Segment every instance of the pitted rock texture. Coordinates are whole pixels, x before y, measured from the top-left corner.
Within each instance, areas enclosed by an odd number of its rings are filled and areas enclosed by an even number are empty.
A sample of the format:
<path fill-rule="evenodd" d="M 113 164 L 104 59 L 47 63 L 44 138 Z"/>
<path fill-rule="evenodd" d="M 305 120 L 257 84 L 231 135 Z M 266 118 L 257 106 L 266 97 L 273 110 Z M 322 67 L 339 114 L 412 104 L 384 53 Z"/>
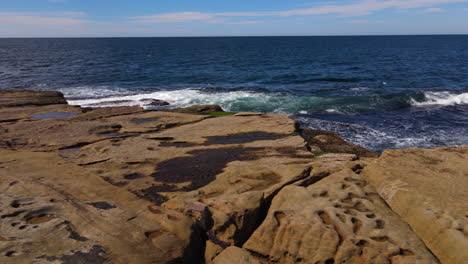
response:
<path fill-rule="evenodd" d="M 464 147 L 445 147 L 427 150 L 421 149 L 393 150 L 386 150 L 380 158 L 374 161 L 370 161 L 368 166 L 363 170 L 364 177 L 375 186 L 378 192 L 392 209 L 402 217 L 421 238 L 442 263 L 468 263 L 468 147 Z"/>
<path fill-rule="evenodd" d="M 439 263 L 420 240 L 403 221 L 388 208 L 372 186 L 360 176 L 349 169 L 343 169 L 307 187 L 295 186 L 287 186 L 274 198 L 266 219 L 244 245 L 244 248 L 263 258 L 263 263 Z"/>
<path fill-rule="evenodd" d="M 418 225 L 427 219 L 404 214 L 414 209 L 394 202 L 415 198 L 414 205 L 419 206 L 417 196 L 401 196 L 401 187 L 419 190 L 416 181 L 403 186 L 404 178 L 385 188 L 385 174 L 379 170 L 389 159 L 373 161 L 375 154 L 343 140 L 331 132 L 308 130 L 299 127 L 295 121 L 284 115 L 254 113 L 218 114 L 223 111 L 219 106 L 201 106 L 172 110 L 151 110 L 135 107 L 83 108 L 62 103 L 61 94 L 17 91 L 16 96 L 4 97 L 0 109 L 0 246 L 0 263 L 327 263 L 438 263 L 417 235 L 431 246 L 434 238 L 419 230 Z M 465 234 L 466 226 L 459 218 L 464 205 L 457 204 L 457 210 L 447 204 L 466 198 L 463 192 L 455 192 L 453 198 L 443 199 L 447 188 L 443 187 L 444 192 L 434 191 L 432 198 L 442 200 L 439 207 L 447 207 L 434 227 L 425 221 L 423 228 L 438 230 L 451 229 L 446 234 L 456 234 L 450 254 L 459 257 L 465 244 L 458 234 Z M 441 162 L 435 161 L 435 157 L 414 159 L 406 168 L 432 169 L 459 186 L 466 186 L 461 175 L 466 175 L 462 160 L 467 156 L 457 148 L 447 148 Z M 402 218 L 391 211 L 379 195 L 389 203 Z M 409 169 L 404 172 L 396 171 L 395 175 L 412 175 Z M 416 234 L 401 220 L 407 220 Z M 420 194 L 429 197 L 429 193 L 421 190 Z M 364 179 L 360 174 L 366 170 Z M 366 164 L 371 164 L 367 173 Z M 446 225 L 439 224 L 441 218 Z"/>
<path fill-rule="evenodd" d="M 196 221 L 175 211 L 156 207 L 146 200 L 141 199 L 122 189 L 109 184 L 96 175 L 89 174 L 76 165 L 65 162 L 56 153 L 38 153 L 26 151 L 0 150 L 0 200 L 1 206 L 0 227 L 0 263 L 40 263 L 58 261 L 62 263 L 150 263 L 188 262 L 202 258 L 202 243 L 199 226 Z"/>
<path fill-rule="evenodd" d="M 213 260 L 212 264 L 237 264 L 241 263 L 246 264 L 261 264 L 261 262 L 246 251 L 241 248 L 236 247 L 232 246 L 234 247 L 229 247 L 227 248 Z"/>

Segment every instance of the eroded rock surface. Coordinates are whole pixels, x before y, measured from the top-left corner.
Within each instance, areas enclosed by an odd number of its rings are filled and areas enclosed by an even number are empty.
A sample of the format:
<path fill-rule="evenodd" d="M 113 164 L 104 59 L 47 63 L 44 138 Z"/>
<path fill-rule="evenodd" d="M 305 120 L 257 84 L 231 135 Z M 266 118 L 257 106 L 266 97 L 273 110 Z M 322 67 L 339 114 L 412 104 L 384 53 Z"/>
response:
<path fill-rule="evenodd" d="M 421 238 L 436 256 L 444 263 L 468 263 L 468 147 L 446 147 L 427 150 L 419 149 L 395 150 L 386 150 L 380 158 L 371 162 L 363 171 L 364 177 L 375 186 L 378 192 L 392 209 L 402 217 Z"/>
<path fill-rule="evenodd" d="M 54 153 L 39 153 L 23 151 L 0 150 L 0 201 L 1 205 L 0 227 L 0 263 L 40 263 L 57 261 L 65 263 L 168 263 L 172 261 L 188 263 L 192 260 L 201 258 L 202 243 L 199 225 L 192 219 L 177 212 L 155 207 L 151 202 L 141 199 L 122 189 L 109 184 L 96 175 L 90 174 L 76 165 L 68 163 Z"/>
<path fill-rule="evenodd" d="M 377 194 L 374 188 L 360 176 L 349 169 L 343 169 L 308 187 L 294 186 L 287 186 L 275 197 L 269 211 L 267 218 L 246 243 L 243 247 L 256 254 L 263 257 L 265 262 L 292 263 L 438 263 L 420 240 L 400 218 L 386 207 L 385 203 Z"/>
<path fill-rule="evenodd" d="M 2 90 L 0 94 L 0 107 L 12 107 L 33 105 L 38 106 L 42 105 L 63 104 L 67 104 L 67 103 L 62 93 L 54 91 L 42 91 L 20 90 Z"/>
<path fill-rule="evenodd" d="M 288 116 L 256 113 L 226 113 L 218 106 L 199 106 L 173 110 L 157 111 L 134 107 L 84 108 L 63 104 L 61 94 L 17 91 L 3 98 L 0 107 L 0 253 L 0 263 L 327 263 L 439 263 L 418 236 L 432 248 L 433 237 L 420 233 L 405 213 L 412 210 L 388 199 L 389 190 L 380 191 L 386 176 L 373 176 L 389 159 L 373 161 L 376 154 L 343 140 L 331 132 L 301 129 Z M 466 185 L 461 176 L 466 174 L 461 163 L 467 154 L 456 150 L 429 169 L 449 174 L 456 172 L 455 182 L 460 186 Z M 460 219 L 462 208 L 454 213 L 447 209 L 455 220 L 451 222 L 450 232 L 466 235 L 466 226 Z M 460 252 L 464 242 L 457 237 L 449 254 Z M 392 206 L 399 206 L 395 214 L 386 204 L 380 195 Z M 414 161 L 424 168 L 427 157 Z M 460 191 L 455 197 L 461 201 L 466 195 Z M 432 197 L 448 194 L 435 192 Z M 401 196 L 403 201 L 414 196 Z M 445 230 L 437 224 L 435 230 Z M 451 162 L 441 166 L 449 157 Z M 405 223 L 406 219 L 415 232 Z M 365 169 L 365 177 L 359 175 Z"/>

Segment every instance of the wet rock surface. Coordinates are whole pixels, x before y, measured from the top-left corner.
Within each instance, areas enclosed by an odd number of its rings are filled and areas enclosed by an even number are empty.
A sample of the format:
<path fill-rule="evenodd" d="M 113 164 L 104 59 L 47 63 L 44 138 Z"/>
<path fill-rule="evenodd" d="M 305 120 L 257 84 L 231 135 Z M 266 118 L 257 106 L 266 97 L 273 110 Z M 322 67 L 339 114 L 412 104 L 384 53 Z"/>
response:
<path fill-rule="evenodd" d="M 137 107 L 83 108 L 64 104 L 59 93 L 14 91 L 2 94 L 0 111 L 0 263 L 440 263 L 466 263 L 466 200 L 467 154 L 466 147 L 425 150 L 387 151 L 378 159 L 374 153 L 347 142 L 330 132 L 299 128 L 295 121 L 283 115 L 252 113 L 224 115 L 220 106 L 200 106 L 171 110 L 149 110 Z M 441 184 L 435 182 L 442 178 L 446 180 Z"/>

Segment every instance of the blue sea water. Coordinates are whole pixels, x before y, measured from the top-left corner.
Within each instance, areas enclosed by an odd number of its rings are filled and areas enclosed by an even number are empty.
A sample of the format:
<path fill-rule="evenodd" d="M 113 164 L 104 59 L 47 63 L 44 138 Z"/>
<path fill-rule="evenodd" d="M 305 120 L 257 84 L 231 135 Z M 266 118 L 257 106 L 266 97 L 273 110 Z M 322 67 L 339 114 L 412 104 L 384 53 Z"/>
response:
<path fill-rule="evenodd" d="M 468 35 L 448 35 L 444 36 L 360 36 L 338 37 L 236 37 L 190 38 L 110 38 L 58 39 L 0 39 L 0 89 L 58 90 L 64 93 L 70 104 L 96 107 L 114 105 L 145 105 L 141 99 L 152 98 L 168 101 L 174 107 L 202 104 L 219 104 L 227 111 L 254 111 L 289 114 L 308 127 L 336 131 L 349 141 L 377 151 L 387 148 L 430 147 L 453 145 L 468 145 Z"/>

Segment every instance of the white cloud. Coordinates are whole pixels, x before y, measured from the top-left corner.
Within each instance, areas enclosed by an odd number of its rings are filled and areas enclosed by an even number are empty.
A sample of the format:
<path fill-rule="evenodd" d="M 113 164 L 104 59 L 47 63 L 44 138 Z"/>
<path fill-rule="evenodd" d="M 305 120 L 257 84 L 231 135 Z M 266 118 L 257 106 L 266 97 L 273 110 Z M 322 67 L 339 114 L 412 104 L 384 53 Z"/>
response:
<path fill-rule="evenodd" d="M 377 23 L 383 23 L 383 21 L 376 21 L 366 20 L 362 19 L 364 20 L 352 20 L 347 22 L 347 23 L 352 24 L 362 24 Z"/>
<path fill-rule="evenodd" d="M 440 8 L 428 8 L 423 11 L 425 13 L 435 13 L 444 12 L 444 10 Z"/>
<path fill-rule="evenodd" d="M 242 25 L 257 24 L 261 24 L 265 23 L 264 21 L 248 20 L 246 21 L 241 21 L 233 22 L 229 22 L 229 24 L 237 24 Z"/>
<path fill-rule="evenodd" d="M 347 23 L 354 24 L 364 24 L 371 23 L 371 21 L 367 20 L 352 20 Z"/>
<path fill-rule="evenodd" d="M 158 23 L 170 23 L 190 21 L 201 20 L 207 20 L 212 19 L 215 17 L 212 15 L 207 13 L 195 12 L 181 12 L 179 13 L 174 13 L 158 14 L 149 16 L 133 17 L 133 19 L 147 22 Z"/>
<path fill-rule="evenodd" d="M 4 24 L 23 25 L 48 25 L 52 26 L 57 25 L 57 26 L 70 25 L 82 24 L 87 22 L 87 21 L 79 18 L 87 15 L 81 12 L 72 12 L 50 13 L 35 13 L 27 12 L 23 13 L 19 12 L 0 12 L 0 23 Z"/>
<path fill-rule="evenodd" d="M 443 9 L 432 7 L 437 5 L 468 2 L 468 0 L 361 0 L 358 2 L 343 4 L 331 4 L 325 5 L 321 3 L 311 8 L 306 8 L 280 11 L 270 12 L 230 12 L 216 13 L 186 12 L 158 14 L 148 16 L 143 16 L 130 18 L 139 21 L 158 23 L 164 23 L 208 20 L 215 21 L 230 17 L 284 17 L 297 16 L 320 15 L 356 16 L 363 16 L 387 9 L 396 9 L 399 11 L 405 11 L 409 9 L 420 8 L 427 8 L 428 12 L 439 12 Z"/>

